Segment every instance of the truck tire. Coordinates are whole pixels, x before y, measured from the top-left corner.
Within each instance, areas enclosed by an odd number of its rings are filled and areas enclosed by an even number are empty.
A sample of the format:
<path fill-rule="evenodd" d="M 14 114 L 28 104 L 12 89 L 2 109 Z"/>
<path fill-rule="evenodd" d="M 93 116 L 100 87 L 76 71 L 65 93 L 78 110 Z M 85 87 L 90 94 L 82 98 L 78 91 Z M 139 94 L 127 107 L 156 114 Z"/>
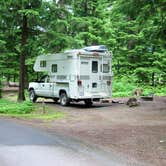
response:
<path fill-rule="evenodd" d="M 88 99 L 84 100 L 86 106 L 90 107 L 90 105 L 91 107 L 93 103 L 91 99 Z"/>
<path fill-rule="evenodd" d="M 68 96 L 67 98 L 67 94 L 64 92 L 63 91 L 60 95 L 60 103 L 62 106 L 66 106 L 69 105 L 70 102 Z"/>
<path fill-rule="evenodd" d="M 53 98 L 53 100 L 56 104 L 58 102 L 59 98 Z"/>
<path fill-rule="evenodd" d="M 30 101 L 35 102 L 36 102 L 37 98 L 37 97 L 34 90 L 32 88 L 29 92 L 29 97 Z"/>

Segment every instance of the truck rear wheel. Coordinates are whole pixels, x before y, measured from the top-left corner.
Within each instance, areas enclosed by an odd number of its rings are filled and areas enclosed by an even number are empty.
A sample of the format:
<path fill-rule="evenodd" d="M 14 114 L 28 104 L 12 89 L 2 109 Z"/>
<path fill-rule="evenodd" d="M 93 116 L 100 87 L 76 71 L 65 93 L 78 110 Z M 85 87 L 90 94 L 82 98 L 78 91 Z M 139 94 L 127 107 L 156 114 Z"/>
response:
<path fill-rule="evenodd" d="M 68 96 L 67 98 L 67 94 L 64 92 L 63 91 L 60 95 L 60 103 L 62 106 L 66 106 L 69 105 L 70 102 Z"/>
<path fill-rule="evenodd" d="M 35 102 L 36 102 L 37 98 L 37 97 L 34 90 L 32 88 L 29 92 L 29 97 L 30 101 Z"/>
<path fill-rule="evenodd" d="M 92 106 L 93 103 L 91 99 L 88 99 L 84 100 L 86 106 Z"/>

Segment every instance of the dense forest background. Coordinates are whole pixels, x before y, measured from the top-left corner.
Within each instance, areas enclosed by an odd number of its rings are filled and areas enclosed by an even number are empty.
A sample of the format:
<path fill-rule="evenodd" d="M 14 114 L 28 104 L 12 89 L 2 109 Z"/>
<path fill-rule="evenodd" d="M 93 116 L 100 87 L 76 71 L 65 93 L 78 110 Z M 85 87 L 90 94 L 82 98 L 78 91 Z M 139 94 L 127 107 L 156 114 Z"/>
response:
<path fill-rule="evenodd" d="M 136 85 L 158 86 L 163 87 L 166 82 L 166 0 L 81 0 L 16 0 L 0 0 L 0 70 L 1 78 L 5 78 L 7 81 L 19 81 L 20 83 L 19 99 L 24 100 L 25 99 L 23 91 L 27 86 L 29 81 L 31 81 L 37 77 L 33 70 L 33 64 L 37 56 L 44 53 L 59 52 L 67 49 L 78 48 L 91 45 L 106 45 L 109 50 L 113 52 L 113 66 L 115 81 L 116 83 L 121 82 L 124 88 L 124 81 L 132 82 Z"/>

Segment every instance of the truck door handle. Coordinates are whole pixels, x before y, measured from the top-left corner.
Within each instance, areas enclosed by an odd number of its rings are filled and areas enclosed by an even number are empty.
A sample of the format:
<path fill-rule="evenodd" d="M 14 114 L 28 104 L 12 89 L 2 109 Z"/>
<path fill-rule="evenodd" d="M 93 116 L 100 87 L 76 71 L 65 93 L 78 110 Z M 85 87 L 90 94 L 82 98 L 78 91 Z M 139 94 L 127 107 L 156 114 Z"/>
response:
<path fill-rule="evenodd" d="M 42 87 L 44 87 L 44 84 L 42 84 Z"/>
<path fill-rule="evenodd" d="M 52 85 L 49 86 L 52 87 Z"/>

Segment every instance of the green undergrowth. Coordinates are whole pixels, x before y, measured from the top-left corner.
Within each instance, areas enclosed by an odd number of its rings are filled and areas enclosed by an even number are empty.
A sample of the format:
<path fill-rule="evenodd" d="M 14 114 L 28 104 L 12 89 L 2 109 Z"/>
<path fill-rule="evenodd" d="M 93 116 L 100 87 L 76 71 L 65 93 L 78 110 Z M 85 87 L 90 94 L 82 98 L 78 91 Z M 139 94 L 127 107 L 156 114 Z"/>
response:
<path fill-rule="evenodd" d="M 48 121 L 62 118 L 64 117 L 64 114 L 59 112 L 52 114 L 39 114 L 35 113 L 31 114 L 0 114 L 0 116 L 5 117 L 17 118 L 26 119 L 33 119 L 40 120 L 44 120 Z"/>
<path fill-rule="evenodd" d="M 159 85 L 161 86 L 152 86 L 144 84 L 140 84 L 136 83 L 134 79 L 131 80 L 131 78 L 126 76 L 127 77 L 120 77 L 122 78 L 115 77 L 113 81 L 113 85 L 112 87 L 113 91 L 112 93 L 113 97 L 128 97 L 134 95 L 132 94 L 135 89 L 140 88 L 138 89 L 143 89 L 143 94 L 141 95 L 146 96 L 147 96 L 152 94 L 156 96 L 166 96 L 166 86 L 162 85 L 164 86 Z"/>
<path fill-rule="evenodd" d="M 17 118 L 30 119 L 50 120 L 62 118 L 64 117 L 64 113 L 58 111 L 54 109 L 49 108 L 48 106 L 44 106 L 44 107 L 40 104 L 34 104 L 28 101 L 20 103 L 7 100 L 3 99 L 1 99 L 0 102 L 0 116 L 7 117 Z"/>
<path fill-rule="evenodd" d="M 0 101 L 0 113 L 9 114 L 25 114 L 32 113 L 34 110 L 34 106 L 31 102 L 27 101 L 20 103 L 10 101 L 2 99 Z"/>

